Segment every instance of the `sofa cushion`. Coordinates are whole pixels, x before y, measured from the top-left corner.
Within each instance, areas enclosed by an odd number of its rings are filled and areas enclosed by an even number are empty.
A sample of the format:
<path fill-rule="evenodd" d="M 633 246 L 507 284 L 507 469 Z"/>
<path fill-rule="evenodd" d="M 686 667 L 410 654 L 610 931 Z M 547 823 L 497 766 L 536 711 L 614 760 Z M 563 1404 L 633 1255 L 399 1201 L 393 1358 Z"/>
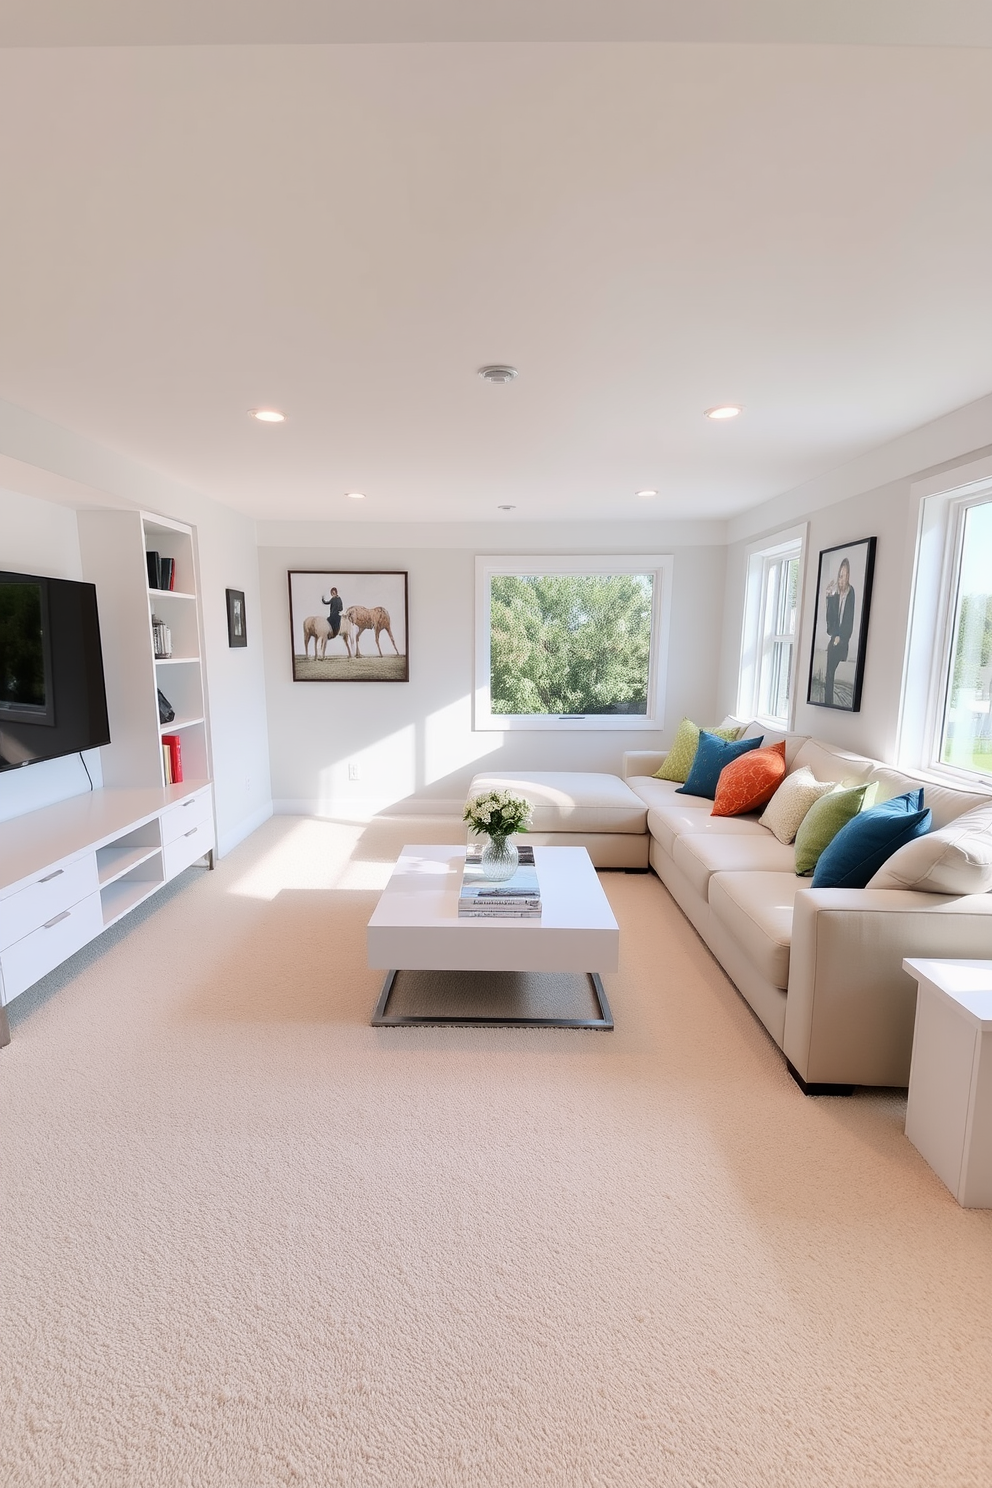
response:
<path fill-rule="evenodd" d="M 868 781 L 878 761 L 840 749 L 815 739 L 810 738 L 803 742 L 789 768 L 809 767 L 817 780 L 853 785 Z"/>
<path fill-rule="evenodd" d="M 795 843 L 795 873 L 805 876 L 812 874 L 821 854 L 841 829 L 864 808 L 873 805 L 876 786 L 867 782 L 862 785 L 838 789 L 822 797 L 810 808 L 797 833 Z"/>
<path fill-rule="evenodd" d="M 705 900 L 712 875 L 721 872 L 786 872 L 794 876 L 793 849 L 780 843 L 769 833 L 762 830 L 757 837 L 749 834 L 724 836 L 692 833 L 676 838 L 672 854 L 673 860 Z"/>
<path fill-rule="evenodd" d="M 747 723 L 740 731 L 738 737 L 744 739 L 762 736 L 765 745 L 769 746 L 779 743 L 784 743 L 787 770 L 792 770 L 799 751 L 808 740 L 809 736 L 797 733 L 783 733 L 768 729 L 756 720 Z"/>
<path fill-rule="evenodd" d="M 869 780 L 877 783 L 876 805 L 912 790 L 924 788 L 926 805 L 932 812 L 934 829 L 940 829 L 965 812 L 992 804 L 992 797 L 987 793 L 969 792 L 937 784 L 886 766 L 876 766 L 869 775 Z"/>
<path fill-rule="evenodd" d="M 834 782 L 817 782 L 808 767 L 804 765 L 786 777 L 767 805 L 759 823 L 770 830 L 780 842 L 791 843 L 808 811 L 816 801 L 837 788 Z"/>
<path fill-rule="evenodd" d="M 987 800 L 984 804 L 956 818 L 948 825 L 905 844 L 882 865 L 869 882 L 868 887 L 874 889 L 908 889 L 940 894 L 966 895 L 992 892 L 992 800 Z M 929 805 L 930 785 L 926 789 L 926 798 Z"/>
<path fill-rule="evenodd" d="M 775 792 L 785 775 L 785 742 L 781 742 L 754 750 L 725 766 L 719 777 L 712 812 L 714 816 L 731 817 L 755 811 L 764 806 Z"/>
<path fill-rule="evenodd" d="M 904 844 L 928 832 L 932 820 L 930 811 L 923 804 L 923 788 L 896 797 L 862 812 L 850 820 L 835 836 L 818 859 L 812 881 L 812 888 L 863 888 L 887 859 Z"/>
<path fill-rule="evenodd" d="M 561 772 L 508 772 L 476 774 L 469 787 L 470 796 L 492 789 L 509 788 L 528 799 L 533 807 L 532 830 L 536 832 L 568 831 L 573 832 L 643 833 L 646 829 L 646 805 L 619 777 L 605 773 Z"/>
<path fill-rule="evenodd" d="M 678 836 L 692 833 L 765 836 L 754 815 L 726 819 L 712 817 L 709 801 L 703 798 L 686 797 L 677 793 L 675 784 L 645 777 L 633 777 L 627 782 L 648 807 L 647 823 L 649 832 L 670 857 Z"/>
<path fill-rule="evenodd" d="M 709 888 L 709 901 L 711 912 L 738 944 L 761 975 L 775 987 L 786 989 L 788 985 L 792 922 L 795 895 L 800 888 L 809 888 L 808 881 L 789 872 L 721 872 L 712 877 Z"/>
<path fill-rule="evenodd" d="M 659 779 L 681 783 L 685 782 L 690 771 L 699 743 L 701 728 L 685 716 L 679 724 L 671 746 L 655 774 Z M 705 730 L 725 740 L 736 740 L 740 730 L 737 725 L 722 725 Z"/>
<path fill-rule="evenodd" d="M 762 741 L 760 737 L 748 740 L 729 741 L 702 730 L 692 766 L 685 784 L 678 789 L 680 794 L 714 798 L 720 774 L 725 766 L 741 755 L 760 747 Z"/>

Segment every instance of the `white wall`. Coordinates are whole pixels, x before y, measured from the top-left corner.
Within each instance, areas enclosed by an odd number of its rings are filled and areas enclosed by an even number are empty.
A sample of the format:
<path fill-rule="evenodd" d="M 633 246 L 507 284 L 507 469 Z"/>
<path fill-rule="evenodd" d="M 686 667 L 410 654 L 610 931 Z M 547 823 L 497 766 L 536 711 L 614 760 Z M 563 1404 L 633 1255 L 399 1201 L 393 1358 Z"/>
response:
<path fill-rule="evenodd" d="M 68 577 L 82 577 L 74 505 L 136 506 L 189 523 L 197 528 L 205 639 L 205 666 L 209 702 L 220 853 L 224 853 L 272 814 L 255 527 L 251 520 L 138 463 L 13 406 L 0 401 L 0 469 L 9 483 L 22 471 L 25 486 L 54 492 L 53 500 L 10 493 L 0 493 L 0 565 Z M 0 778 L 0 818 L 14 816 L 89 789 L 77 758 L 31 767 Z M 227 647 L 225 588 L 245 590 L 249 645 L 241 650 Z"/>
<path fill-rule="evenodd" d="M 719 651 L 724 577 L 722 525 L 710 524 L 636 524 L 618 542 L 616 527 L 583 523 L 560 535 L 544 524 L 515 524 L 497 528 L 482 524 L 435 524 L 383 529 L 372 524 L 258 524 L 273 795 L 276 811 L 361 816 L 389 805 L 428 810 L 463 802 L 471 775 L 482 768 L 619 770 L 623 749 L 662 747 L 684 712 L 707 722 L 716 718 L 716 657 Z M 474 560 L 477 553 L 545 553 L 554 552 L 672 552 L 676 555 L 666 725 L 662 732 L 516 733 L 473 732 L 472 723 L 474 668 Z M 293 683 L 286 574 L 292 568 L 408 569 L 410 612 L 410 683 Z M 357 763 L 362 779 L 349 782 L 348 763 Z"/>
<path fill-rule="evenodd" d="M 930 475 L 952 472 L 992 452 L 992 400 L 991 396 L 913 432 L 829 475 L 750 511 L 728 523 L 727 590 L 719 684 L 719 704 L 726 712 L 735 709 L 748 544 L 805 519 L 809 524 L 794 728 L 877 758 L 895 761 L 919 507 L 912 485 Z M 805 704 L 813 629 L 818 558 L 820 550 L 873 534 L 878 538 L 861 710 L 853 714 Z M 868 484 L 882 474 L 892 477 L 879 484 Z"/>

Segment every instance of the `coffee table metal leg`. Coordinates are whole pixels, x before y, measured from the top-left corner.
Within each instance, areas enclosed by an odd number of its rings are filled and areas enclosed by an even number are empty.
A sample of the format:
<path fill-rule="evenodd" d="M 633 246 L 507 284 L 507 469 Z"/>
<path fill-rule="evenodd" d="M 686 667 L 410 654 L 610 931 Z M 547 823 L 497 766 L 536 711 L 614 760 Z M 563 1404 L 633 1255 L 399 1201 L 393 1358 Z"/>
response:
<path fill-rule="evenodd" d="M 392 969 L 387 972 L 381 989 L 379 998 L 374 1009 L 371 1021 L 372 1026 L 392 1026 L 402 1020 L 386 1019 L 385 1014 L 386 1008 L 392 988 L 398 973 L 396 969 Z"/>
<path fill-rule="evenodd" d="M 600 1015 L 598 1019 L 566 1019 L 516 1018 L 507 1017 L 490 1019 L 482 1017 L 406 1016 L 388 1016 L 387 1006 L 399 969 L 392 969 L 387 972 L 371 1020 L 373 1027 L 400 1027 L 423 1026 L 543 1027 L 603 1031 L 614 1031 L 614 1020 L 601 976 L 594 972 L 587 973 L 595 995 Z"/>

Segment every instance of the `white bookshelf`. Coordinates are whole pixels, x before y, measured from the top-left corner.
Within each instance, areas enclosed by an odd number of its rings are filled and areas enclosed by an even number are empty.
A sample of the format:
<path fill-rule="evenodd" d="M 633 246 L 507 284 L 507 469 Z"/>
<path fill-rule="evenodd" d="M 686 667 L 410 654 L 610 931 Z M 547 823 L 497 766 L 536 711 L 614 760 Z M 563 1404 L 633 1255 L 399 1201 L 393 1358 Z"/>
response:
<path fill-rule="evenodd" d="M 181 740 L 184 782 L 207 783 L 211 778 L 208 712 L 204 671 L 196 537 L 193 527 L 156 514 L 125 510 L 85 510 L 78 513 L 84 576 L 97 585 L 112 740 L 101 752 L 104 780 L 108 786 L 165 786 L 161 737 L 175 733 Z M 175 562 L 175 589 L 150 587 L 145 553 L 150 550 Z M 155 656 L 152 627 L 153 616 L 171 630 L 172 655 Z M 157 698 L 160 690 L 176 713 L 171 723 L 160 723 Z"/>

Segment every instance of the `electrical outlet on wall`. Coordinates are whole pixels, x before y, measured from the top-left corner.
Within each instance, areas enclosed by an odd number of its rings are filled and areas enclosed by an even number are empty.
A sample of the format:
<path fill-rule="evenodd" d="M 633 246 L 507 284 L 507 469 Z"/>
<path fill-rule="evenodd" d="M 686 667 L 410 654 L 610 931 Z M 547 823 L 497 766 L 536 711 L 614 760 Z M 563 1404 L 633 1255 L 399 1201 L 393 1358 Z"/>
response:
<path fill-rule="evenodd" d="M 357 781 L 361 778 L 360 771 L 360 765 L 356 762 L 350 762 L 348 768 L 348 779 L 351 781 Z"/>

